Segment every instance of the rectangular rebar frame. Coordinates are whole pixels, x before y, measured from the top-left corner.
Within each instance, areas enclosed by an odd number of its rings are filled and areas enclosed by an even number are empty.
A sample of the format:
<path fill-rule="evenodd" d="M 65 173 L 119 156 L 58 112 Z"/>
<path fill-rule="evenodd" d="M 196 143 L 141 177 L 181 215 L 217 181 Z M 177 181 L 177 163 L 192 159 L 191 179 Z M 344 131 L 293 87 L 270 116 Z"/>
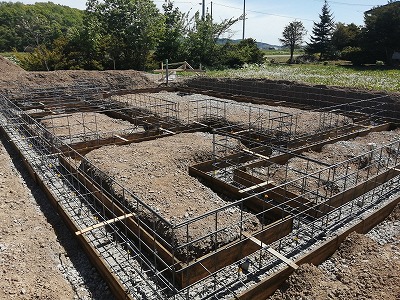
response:
<path fill-rule="evenodd" d="M 99 239 L 105 239 L 114 245 L 125 259 L 113 266 L 113 271 L 123 272 L 127 270 L 133 273 L 139 278 L 145 278 L 147 288 L 152 289 L 156 298 L 174 294 L 175 299 L 189 299 L 195 295 L 208 295 L 217 299 L 222 295 L 236 296 L 238 294 L 230 287 L 238 285 L 242 285 L 247 288 L 247 284 L 251 283 L 250 277 L 267 271 L 278 264 L 277 259 L 261 249 L 255 249 L 249 254 L 242 257 L 236 257 L 232 263 L 214 270 L 201 261 L 197 262 L 179 265 L 176 261 L 171 265 L 165 262 L 158 251 L 159 241 L 165 242 L 157 233 L 156 227 L 137 220 L 142 232 L 147 232 L 154 242 L 150 247 L 141 238 L 140 234 L 126 225 L 130 218 L 125 221 L 88 233 L 91 244 L 100 245 Z M 82 229 L 113 217 L 120 217 L 121 211 L 115 210 L 120 204 L 120 199 L 116 199 L 105 190 L 94 190 L 89 187 L 91 181 L 83 182 L 78 176 L 79 166 L 75 167 L 73 171 L 67 167 L 66 161 L 61 153 L 48 138 L 51 134 L 39 125 L 31 132 L 21 130 L 21 126 L 26 120 L 26 116 L 4 98 L 7 107 L 0 111 L 7 120 L 7 124 L 3 128 L 28 160 L 37 176 L 43 177 L 40 180 L 53 189 L 56 198 L 62 199 L 57 204 L 71 214 L 79 215 L 68 216 L 78 224 L 77 229 Z M 354 191 L 357 198 L 347 203 L 341 203 L 337 208 L 328 203 L 332 209 L 310 221 L 310 216 L 300 212 L 296 214 L 290 211 L 292 217 L 286 218 L 285 210 L 278 205 L 270 206 L 262 212 L 271 211 L 277 208 L 282 214 L 282 220 L 272 225 L 275 230 L 280 231 L 283 224 L 289 225 L 289 232 L 275 240 L 265 242 L 288 257 L 293 257 L 312 241 L 318 240 L 319 235 L 323 234 L 337 226 L 344 223 L 367 208 L 376 205 L 389 195 L 394 193 L 399 184 L 399 174 L 394 167 L 389 175 L 385 172 L 379 173 L 369 181 L 370 191 L 364 193 L 364 188 Z M 177 289 L 175 283 L 168 273 L 175 272 L 178 266 L 180 271 L 190 273 L 190 265 L 195 265 L 204 274 L 208 275 L 199 282 L 187 282 L 183 289 Z M 237 266 L 245 259 L 250 259 L 253 266 L 259 265 L 243 278 L 237 276 Z M 123 283 L 124 287 L 128 286 L 126 293 L 135 294 L 136 285 L 131 282 L 141 285 L 125 272 L 118 280 Z M 220 211 L 235 206 L 244 206 L 245 201 L 256 198 L 266 190 L 246 197 L 209 214 L 217 216 Z M 111 255 L 104 250 L 100 250 L 101 255 L 109 265 L 120 259 L 115 254 Z M 73 203 L 64 199 L 72 196 L 84 200 L 85 205 Z M 110 207 L 99 205 L 103 196 L 112 199 Z M 199 291 L 199 286 L 209 283 L 213 285 L 208 294 L 203 290 Z M 232 250 L 230 246 L 219 252 L 222 256 L 213 258 L 221 258 Z M 136 204 L 143 210 L 150 209 L 138 198 Z M 340 221 L 333 226 L 329 224 L 327 216 Z M 177 228 L 186 228 L 190 221 L 173 226 Z M 131 264 L 137 263 L 136 267 L 140 267 L 142 274 L 134 273 L 135 268 Z M 62 191 L 64 183 L 69 183 L 71 191 Z M 243 237 L 240 242 L 254 245 L 248 238 Z M 355 202 L 361 199 L 364 203 L 361 207 Z M 136 236 L 136 245 L 128 236 Z M 116 241 L 121 241 L 122 251 L 118 247 Z M 130 213 L 123 205 L 123 214 Z M 226 280 L 226 273 L 233 275 L 230 279 Z M 132 257 L 128 254 L 128 250 L 135 253 Z M 218 234 L 219 230 L 217 227 L 213 234 Z M 57 178 L 61 179 L 57 185 Z M 146 247 L 150 255 L 146 254 Z M 348 207 L 350 212 L 345 212 Z M 293 198 L 287 199 L 293 202 Z M 262 237 L 256 236 L 262 241 Z M 154 215 L 161 220 L 160 216 Z"/>
<path fill-rule="evenodd" d="M 88 215 L 94 214 L 94 220 L 100 220 L 105 221 L 109 218 L 116 218 L 124 214 L 130 213 L 125 202 L 121 205 L 121 199 L 117 199 L 101 186 L 97 186 L 89 180 L 84 180 L 78 165 L 73 169 L 56 145 L 62 141 L 54 142 L 58 139 L 39 123 L 32 119 L 21 111 L 4 97 L 9 107 L 2 110 L 6 118 L 8 125 L 4 127 L 10 136 L 12 132 L 16 137 L 10 137 L 22 149 L 21 153 L 30 160 L 40 157 L 39 162 L 31 163 L 35 174 L 43 173 L 52 178 L 60 179 L 56 194 L 60 197 L 65 197 L 62 185 L 67 185 L 67 195 L 85 199 L 85 205 L 74 205 L 74 209 L 70 207 L 71 203 L 65 203 L 63 208 L 73 215 L 72 219 L 77 218 L 75 226 L 77 231 L 90 226 L 94 226 L 93 221 L 88 221 Z M 145 210 L 158 220 L 149 224 L 138 219 L 136 227 L 126 226 L 132 222 L 131 218 L 112 225 L 112 229 L 124 226 L 124 231 L 127 236 L 120 233 L 115 233 L 128 249 L 134 249 L 137 256 L 143 255 L 146 259 L 149 252 L 154 259 L 153 269 L 147 263 L 146 268 L 153 271 L 158 282 L 169 282 L 166 278 L 170 277 L 172 272 L 173 291 L 176 285 L 186 286 L 195 282 L 199 278 L 203 278 L 209 276 L 208 270 L 204 270 L 204 266 L 213 266 L 209 261 L 214 261 L 219 257 L 226 256 L 228 249 L 240 247 L 243 252 L 242 256 L 255 250 L 252 243 L 239 241 L 217 250 L 214 254 L 203 257 L 197 262 L 179 263 L 174 257 L 174 253 L 177 249 L 157 233 L 156 226 L 160 226 L 160 221 L 165 226 L 170 226 L 172 230 L 179 230 L 184 227 L 187 232 L 187 244 L 178 246 L 182 248 L 187 248 L 197 241 L 190 241 L 189 232 L 190 223 L 197 222 L 202 219 L 211 216 L 217 216 L 221 211 L 231 209 L 233 205 L 227 206 L 184 224 L 171 225 L 134 195 L 121 186 L 125 194 L 136 201 L 135 213 L 140 215 L 140 210 Z M 263 229 L 257 234 L 266 244 L 289 232 L 292 226 L 292 220 L 288 219 L 272 226 Z M 219 228 L 216 221 L 216 229 L 201 238 L 212 237 L 229 228 Z M 165 256 L 157 254 L 159 250 L 165 248 L 163 244 L 169 246 L 173 250 L 171 255 L 165 250 Z M 139 247 L 132 246 L 126 236 L 133 237 L 139 243 Z M 221 264 L 234 262 L 237 258 L 230 258 Z M 197 268 L 197 279 L 193 281 L 192 275 Z M 237 222 L 241 224 L 247 220 L 242 216 Z M 103 204 L 100 212 L 96 212 L 95 207 Z M 101 229 L 96 229 L 87 234 L 92 235 Z M 73 159 L 82 158 L 77 152 Z M 106 198 L 112 199 L 109 203 L 105 205 Z M 141 238 L 145 235 L 149 236 L 147 240 Z M 86 173 L 86 179 L 92 177 Z M 124 207 L 123 212 L 117 207 Z M 47 179 L 40 178 L 44 183 Z M 30 130 L 26 130 L 28 123 Z M 139 233 L 132 229 L 139 229 Z M 80 217 L 84 218 L 81 223 Z"/>

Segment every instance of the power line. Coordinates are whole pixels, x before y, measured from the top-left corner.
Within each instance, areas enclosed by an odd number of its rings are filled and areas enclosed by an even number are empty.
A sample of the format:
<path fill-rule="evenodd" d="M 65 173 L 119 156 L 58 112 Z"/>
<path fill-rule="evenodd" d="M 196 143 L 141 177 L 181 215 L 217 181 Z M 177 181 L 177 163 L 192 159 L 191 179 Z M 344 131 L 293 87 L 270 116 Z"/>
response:
<path fill-rule="evenodd" d="M 314 22 L 315 20 L 308 19 L 295 17 L 282 15 L 275 14 L 264 12 L 252 10 L 247 9 L 246 11 L 249 12 L 260 14 L 273 16 L 285 18 L 292 19 L 308 21 Z M 242 8 L 235 7 L 218 3 L 214 2 L 213 3 L 213 4 L 228 8 L 230 8 L 238 10 L 242 10 Z"/>
<path fill-rule="evenodd" d="M 333 1 L 328 1 L 328 4 L 335 4 L 351 6 L 358 6 L 369 7 L 373 7 L 377 5 L 374 5 L 369 4 L 353 3 L 343 2 Z M 319 2 L 323 2 L 326 0 L 313 0 Z"/>

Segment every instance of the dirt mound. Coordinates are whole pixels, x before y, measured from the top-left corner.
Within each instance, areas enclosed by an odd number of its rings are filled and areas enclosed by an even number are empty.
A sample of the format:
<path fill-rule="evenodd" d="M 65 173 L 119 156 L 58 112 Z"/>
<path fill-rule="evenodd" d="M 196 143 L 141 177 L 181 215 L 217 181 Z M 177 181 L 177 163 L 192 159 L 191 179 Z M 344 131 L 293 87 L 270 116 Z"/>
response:
<path fill-rule="evenodd" d="M 15 93 L 20 90 L 26 91 L 26 90 L 38 88 L 53 88 L 69 86 L 76 86 L 83 83 L 103 87 L 107 89 L 133 89 L 154 87 L 156 84 L 141 72 L 132 70 L 127 70 L 121 71 L 117 70 L 105 71 L 62 70 L 57 71 L 43 72 L 27 72 L 23 71 L 19 72 L 9 72 L 0 74 L 0 90 Z"/>
<path fill-rule="evenodd" d="M 15 72 L 25 72 L 22 68 L 2 56 L 0 56 L 0 73 L 7 75 L 10 73 Z"/>

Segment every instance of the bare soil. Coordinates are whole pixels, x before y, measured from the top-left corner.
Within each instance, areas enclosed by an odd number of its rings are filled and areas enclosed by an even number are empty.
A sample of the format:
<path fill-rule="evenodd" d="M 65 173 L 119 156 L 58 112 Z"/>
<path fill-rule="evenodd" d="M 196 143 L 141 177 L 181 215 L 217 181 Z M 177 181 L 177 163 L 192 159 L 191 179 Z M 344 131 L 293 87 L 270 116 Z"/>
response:
<path fill-rule="evenodd" d="M 93 151 L 86 155 L 87 159 L 107 175 L 115 179 L 138 196 L 148 205 L 169 222 L 177 224 L 185 220 L 202 215 L 208 212 L 229 204 L 196 179 L 188 175 L 188 166 L 211 159 L 212 151 L 212 135 L 204 133 L 185 133 L 150 141 L 122 146 L 107 146 Z M 171 243 L 173 238 L 178 245 L 201 237 L 216 230 L 215 225 L 215 214 L 190 224 L 189 229 L 189 236 L 187 236 L 185 227 L 175 232 L 173 237 L 171 232 L 167 232 L 160 226 L 159 231 L 166 236 Z M 225 244 L 239 238 L 241 213 L 239 208 L 233 207 L 218 213 L 218 219 L 217 223 L 218 229 L 227 228 L 218 237 L 217 244 Z M 210 250 L 214 243 L 212 237 L 208 237 L 194 244 L 188 255 L 197 256 Z M 244 212 L 243 216 L 244 222 L 242 226 L 244 230 L 252 232 L 260 228 L 259 220 L 251 214 Z M 121 196 L 122 190 L 115 182 L 111 182 L 107 188 L 117 197 Z M 142 211 L 143 216 L 149 220 L 153 218 L 149 212 Z M 82 167 L 90 173 L 90 170 L 84 163 Z"/>

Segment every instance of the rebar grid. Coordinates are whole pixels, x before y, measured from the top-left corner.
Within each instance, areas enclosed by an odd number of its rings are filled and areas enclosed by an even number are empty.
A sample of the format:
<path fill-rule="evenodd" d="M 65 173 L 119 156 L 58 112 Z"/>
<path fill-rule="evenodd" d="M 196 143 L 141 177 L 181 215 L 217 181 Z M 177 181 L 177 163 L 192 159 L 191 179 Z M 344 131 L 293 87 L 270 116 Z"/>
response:
<path fill-rule="evenodd" d="M 172 101 L 165 100 L 158 97 L 148 95 L 144 94 L 128 94 L 126 95 L 114 95 L 110 96 L 109 100 L 115 103 L 120 103 L 129 108 L 142 110 L 143 114 L 146 113 L 153 115 L 159 118 L 164 120 L 169 123 L 176 123 L 180 118 L 179 116 L 180 112 L 179 108 L 179 104 Z"/>
<path fill-rule="evenodd" d="M 262 219 L 271 215 L 272 210 L 277 208 L 282 211 L 282 216 L 289 214 L 294 220 L 292 232 L 283 238 L 269 245 L 290 258 L 294 258 L 302 251 L 307 251 L 315 241 L 323 239 L 327 232 L 371 207 L 378 205 L 389 196 L 396 192 L 399 185 L 399 174 L 384 183 L 376 178 L 386 170 L 398 167 L 399 142 L 375 149 L 348 161 L 317 171 L 328 179 L 342 183 L 345 191 L 368 180 L 375 180 L 376 187 L 349 202 L 340 203 L 338 207 L 333 206 L 328 202 L 334 195 L 326 198 L 322 208 L 321 203 L 312 202 L 303 209 L 289 210 L 293 201 L 305 205 L 300 196 L 315 195 L 305 188 L 303 193 L 294 198 L 280 192 L 275 194 L 287 198 L 281 203 L 275 203 L 273 197 L 264 197 L 278 188 L 268 188 L 208 213 L 177 224 L 171 224 L 131 192 L 114 180 L 115 185 L 120 187 L 118 196 L 108 189 L 111 178 L 99 175 L 101 171 L 77 153 L 73 155 L 73 160 L 66 160 L 73 168 L 69 168 L 56 144 L 63 144 L 58 138 L 40 124 L 22 112 L 4 97 L 2 113 L 4 117 L 3 127 L 45 184 L 49 186 L 59 200 L 58 204 L 65 210 L 81 230 L 122 214 L 116 210 L 122 207 L 122 213 L 135 213 L 138 231 L 132 230 L 127 220 L 91 231 L 85 237 L 93 245 L 133 296 L 151 299 L 174 299 L 213 298 L 234 297 L 242 287 L 246 288 L 263 276 L 275 270 L 280 266 L 277 259 L 261 249 L 216 271 L 207 268 L 208 276 L 181 289 L 176 284 L 175 271 L 179 269 L 184 273 L 194 262 L 188 257 L 183 266 L 179 263 L 166 261 L 159 253 L 156 242 L 171 248 L 174 262 L 176 252 L 189 253 L 194 244 L 202 240 L 212 240 L 215 246 L 211 253 L 219 251 L 220 245 L 217 241 L 229 232 L 236 231 L 238 242 L 246 240 L 242 233 L 243 224 L 252 220 L 244 215 L 246 200 L 255 196 L 260 198 L 266 203 L 266 207 L 254 215 Z M 359 175 L 345 174 L 345 177 L 357 176 L 352 186 L 336 174 L 341 166 L 363 160 L 371 156 L 364 168 L 371 169 L 380 167 L 364 180 L 357 181 Z M 207 218 L 214 218 L 215 226 L 213 230 L 195 239 L 191 238 L 190 226 Z M 229 227 L 220 228 L 217 221 L 220 214 L 239 207 L 241 212 L 240 219 L 232 222 Z M 178 230 L 186 234 L 186 243 L 177 245 L 167 234 L 173 237 Z M 251 268 L 246 274 L 238 272 L 238 268 L 246 259 L 250 260 Z M 140 228 L 150 234 L 154 242 L 149 244 L 141 238 Z M 315 180 L 315 172 L 295 179 L 296 184 L 302 180 Z M 104 195 L 111 200 L 111 207 L 105 206 L 100 195 Z M 288 192 L 291 182 L 286 182 L 278 187 Z M 95 177 L 104 178 L 107 182 L 99 180 L 89 181 Z M 383 157 L 388 157 L 383 165 L 378 164 Z M 82 168 L 82 160 L 91 167 Z M 284 220 L 278 220 L 273 226 L 279 226 Z M 32 126 L 33 130 L 21 130 Z M 261 230 L 267 230 L 268 224 Z M 82 176 L 89 180 L 83 181 Z"/>
<path fill-rule="evenodd" d="M 375 104 L 371 106 L 366 103 L 360 103 L 357 109 L 362 109 L 367 115 L 375 115 L 379 118 L 385 117 L 395 119 L 399 124 L 400 120 L 396 107 L 396 104 L 389 100 L 389 96 L 385 93 L 371 93 L 354 90 L 329 88 L 325 86 L 310 86 L 289 82 L 250 78 L 221 78 L 199 77 L 185 82 L 188 89 L 200 91 L 210 91 L 227 95 L 240 95 L 257 100 L 264 99 L 267 101 L 274 101 L 280 104 L 293 106 L 298 105 L 305 107 L 307 106 L 312 109 L 321 108 L 332 107 L 339 104 L 345 104 L 351 102 L 356 102 L 360 100 L 376 98 Z M 379 105 L 389 105 L 388 109 L 381 111 Z M 350 113 L 353 109 L 350 107 Z"/>

